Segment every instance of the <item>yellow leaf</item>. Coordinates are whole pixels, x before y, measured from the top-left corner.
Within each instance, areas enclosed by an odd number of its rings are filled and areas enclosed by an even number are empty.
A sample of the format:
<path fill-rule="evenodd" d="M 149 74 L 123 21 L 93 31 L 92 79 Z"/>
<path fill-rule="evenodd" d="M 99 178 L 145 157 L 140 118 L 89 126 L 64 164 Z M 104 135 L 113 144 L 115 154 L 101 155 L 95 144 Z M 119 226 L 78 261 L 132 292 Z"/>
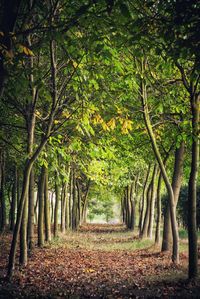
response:
<path fill-rule="evenodd" d="M 41 113 L 37 110 L 36 109 L 35 114 L 39 119 L 41 117 Z"/>
<path fill-rule="evenodd" d="M 101 124 L 104 131 L 109 131 L 110 129 L 106 123 L 104 122 L 101 123 Z"/>
<path fill-rule="evenodd" d="M 23 52 L 28 56 L 34 56 L 34 53 L 28 48 L 24 46 L 23 47 Z"/>
<path fill-rule="evenodd" d="M 78 63 L 77 65 L 76 61 L 73 60 L 72 63 L 75 69 L 76 67 L 77 69 Z"/>
<path fill-rule="evenodd" d="M 119 120 L 120 124 L 123 124 L 124 123 L 124 119 L 122 117 L 118 116 L 117 119 Z"/>
<path fill-rule="evenodd" d="M 54 120 L 54 124 L 58 124 L 59 122 L 59 120 Z"/>
<path fill-rule="evenodd" d="M 115 118 L 114 118 L 110 119 L 110 120 L 107 124 L 108 127 L 112 130 L 114 130 L 116 126 L 116 123 Z"/>
<path fill-rule="evenodd" d="M 122 133 L 124 134 L 128 134 L 130 129 L 131 131 L 132 129 L 132 121 L 127 119 L 125 119 L 122 125 Z"/>
<path fill-rule="evenodd" d="M 96 113 L 93 117 L 93 123 L 96 124 L 102 124 L 103 123 L 103 119 L 102 119 L 101 115 Z"/>
<path fill-rule="evenodd" d="M 85 269 L 84 272 L 88 273 L 92 273 L 96 271 L 95 270 L 91 268 L 87 268 L 89 269 Z"/>
<path fill-rule="evenodd" d="M 129 133 L 128 129 L 122 126 L 122 134 L 128 134 Z"/>
<path fill-rule="evenodd" d="M 131 120 L 127 120 L 127 128 L 128 130 L 132 130 L 132 121 Z"/>
<path fill-rule="evenodd" d="M 118 114 L 122 114 L 122 110 L 121 109 L 117 107 L 117 112 Z"/>
<path fill-rule="evenodd" d="M 69 118 L 71 114 L 67 111 L 63 111 L 62 114 L 63 117 L 68 118 Z"/>
<path fill-rule="evenodd" d="M 78 37 L 82 37 L 84 35 L 79 31 L 77 32 L 76 33 L 77 38 Z"/>

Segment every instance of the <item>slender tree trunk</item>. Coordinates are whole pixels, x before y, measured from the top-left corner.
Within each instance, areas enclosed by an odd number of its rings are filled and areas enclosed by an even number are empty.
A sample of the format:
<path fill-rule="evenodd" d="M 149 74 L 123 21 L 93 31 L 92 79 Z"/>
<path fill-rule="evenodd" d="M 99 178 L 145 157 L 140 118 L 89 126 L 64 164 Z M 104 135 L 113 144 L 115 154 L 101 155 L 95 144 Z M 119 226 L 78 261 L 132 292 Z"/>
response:
<path fill-rule="evenodd" d="M 124 222 L 127 228 L 128 224 L 128 209 L 127 194 L 126 190 L 125 188 L 123 197 L 124 207 Z"/>
<path fill-rule="evenodd" d="M 29 200 L 28 211 L 28 246 L 29 252 L 31 252 L 34 246 L 34 219 L 35 215 L 34 211 L 35 197 L 34 191 L 35 193 L 35 183 L 34 172 L 34 168 L 33 166 L 31 172 L 30 176 L 29 187 L 29 192 L 28 196 Z"/>
<path fill-rule="evenodd" d="M 198 275 L 198 257 L 197 234 L 197 227 L 196 214 L 197 192 L 197 180 L 198 176 L 199 158 L 199 134 L 200 124 L 199 126 L 200 120 L 200 94 L 193 94 L 190 99 L 192 115 L 192 131 L 193 135 L 192 148 L 192 153 L 191 168 L 189 181 L 188 192 L 188 228 L 189 250 L 189 272 L 188 274 L 190 279 L 196 279 Z"/>
<path fill-rule="evenodd" d="M 87 221 L 87 209 L 88 201 L 88 197 L 90 186 L 91 180 L 89 179 L 87 183 L 86 190 L 83 200 L 82 215 L 82 222 L 84 225 Z"/>
<path fill-rule="evenodd" d="M 51 224 L 55 223 L 54 222 L 54 194 L 52 191 L 51 196 Z"/>
<path fill-rule="evenodd" d="M 70 187 L 70 167 L 71 166 L 67 165 L 66 170 L 68 178 L 66 183 L 65 184 L 65 191 L 64 189 L 65 193 L 65 216 L 64 214 L 65 220 L 65 230 L 69 230 L 70 226 L 70 216 L 69 205 L 69 201 L 70 193 L 69 195 Z"/>
<path fill-rule="evenodd" d="M 158 180 L 157 191 L 157 202 L 156 200 L 157 212 L 156 226 L 155 239 L 155 244 L 159 244 L 160 242 L 160 234 L 161 218 L 161 190 L 162 180 L 162 176 L 161 172 L 160 172 Z"/>
<path fill-rule="evenodd" d="M 34 207 L 34 217 L 35 221 L 34 221 L 37 225 L 38 223 L 38 191 L 37 189 L 36 201 Z"/>
<path fill-rule="evenodd" d="M 28 214 L 28 192 L 27 192 L 24 205 L 22 219 L 20 231 L 20 254 L 19 261 L 22 266 L 26 266 L 27 264 L 28 257 L 27 252 L 28 252 L 27 243 L 27 232 Z M 29 185 L 29 182 L 28 183 Z"/>
<path fill-rule="evenodd" d="M 122 223 L 125 224 L 125 199 L 124 194 L 121 198 L 121 209 L 122 219 Z"/>
<path fill-rule="evenodd" d="M 165 168 L 161 155 L 156 141 L 152 127 L 148 109 L 147 102 L 147 94 L 146 85 L 144 81 L 145 80 L 142 80 L 141 87 L 141 97 L 143 108 L 145 124 L 151 141 L 153 150 L 158 163 L 165 183 L 169 198 L 170 204 L 170 210 L 172 227 L 173 243 L 172 261 L 175 263 L 179 263 L 179 239 L 177 223 L 176 218 L 176 208 L 173 191 L 172 186 L 170 183 L 170 181 Z M 144 68 L 145 63 L 142 63 Z M 142 72 L 143 74 L 143 69 Z"/>
<path fill-rule="evenodd" d="M 130 186 L 127 186 L 126 189 L 126 196 L 125 194 L 126 198 L 126 224 L 128 229 L 131 229 L 131 206 L 130 195 L 131 189 L 130 191 Z"/>
<path fill-rule="evenodd" d="M 14 174 L 14 179 L 12 188 L 12 192 L 11 207 L 11 211 L 10 215 L 11 213 L 10 230 L 13 231 L 14 229 L 15 222 L 16 216 L 17 200 L 17 169 L 15 165 Z"/>
<path fill-rule="evenodd" d="M 70 220 L 69 205 L 69 199 L 70 195 L 68 195 L 68 191 L 67 193 L 69 187 L 69 183 L 66 188 L 66 192 L 65 197 L 66 195 L 66 202 L 65 217 L 65 226 L 66 230 L 69 230 L 70 226 Z"/>
<path fill-rule="evenodd" d="M 172 241 L 172 232 L 171 223 L 170 210 L 170 206 L 168 201 L 167 204 L 165 208 L 164 215 L 163 232 L 162 245 L 162 247 L 161 252 L 168 251 L 171 249 Z"/>
<path fill-rule="evenodd" d="M 130 225 L 130 229 L 134 231 L 135 227 L 135 201 L 131 201 L 131 216 Z"/>
<path fill-rule="evenodd" d="M 76 183 L 76 179 L 74 166 L 73 165 L 72 172 L 72 184 L 73 188 L 72 193 L 73 202 L 72 211 L 72 230 L 76 230 L 77 228 L 77 214 L 78 204 L 77 200 Z"/>
<path fill-rule="evenodd" d="M 133 230 L 135 229 L 135 219 L 136 213 L 135 209 L 136 203 L 136 186 L 138 181 L 138 177 L 136 177 L 133 182 L 130 187 L 130 200 L 131 208 L 130 225 L 130 229 Z"/>
<path fill-rule="evenodd" d="M 128 205 L 127 196 L 127 192 L 125 188 L 123 197 L 124 207 L 124 219 L 125 221 L 124 222 L 126 226 L 127 228 L 128 226 L 128 215 L 129 217 L 128 210 Z"/>
<path fill-rule="evenodd" d="M 20 200 L 20 173 L 19 169 L 15 170 L 17 171 L 16 176 L 17 174 L 17 209 L 18 211 L 18 207 Z"/>
<path fill-rule="evenodd" d="M 8 272 L 7 274 L 8 278 L 12 277 L 13 271 L 14 271 L 16 255 L 17 243 L 18 238 L 20 230 L 21 223 L 22 219 L 23 209 L 25 203 L 25 199 L 27 195 L 28 191 L 29 183 L 29 178 L 33 162 L 32 160 L 27 160 L 25 166 L 23 174 L 22 194 L 21 195 L 20 201 L 19 203 L 17 216 L 16 223 L 13 234 L 13 237 L 11 245 L 9 257 Z"/>
<path fill-rule="evenodd" d="M 20 244 L 20 251 L 22 251 L 22 255 L 27 263 L 28 247 L 30 252 L 31 252 L 33 244 L 34 222 L 33 209 L 34 211 L 34 175 L 30 174 L 29 191 L 25 199 L 24 212 L 22 218 L 22 225 L 27 228 L 21 228 L 21 239 L 23 240 Z M 37 100 L 37 96 L 36 89 L 34 86 L 34 79 L 32 71 L 29 76 L 29 80 L 31 85 L 31 101 L 26 105 L 26 109 L 27 113 L 25 113 L 24 117 L 26 122 L 27 134 L 27 155 L 30 157 L 33 153 L 34 136 L 35 126 L 35 104 Z M 31 55 L 29 58 L 30 69 L 33 70 L 33 58 Z M 28 35 L 27 41 L 29 46 L 31 46 L 31 39 Z M 21 247 L 24 246 L 24 248 Z M 30 170 L 33 171 L 35 170 Z"/>
<path fill-rule="evenodd" d="M 152 179 L 151 182 L 148 187 L 147 193 L 147 197 L 146 199 L 147 203 L 146 205 L 146 209 L 143 225 L 141 236 L 141 238 L 146 238 L 147 236 L 148 227 L 150 215 L 150 204 L 152 189 Z"/>
<path fill-rule="evenodd" d="M 184 142 L 182 142 L 179 148 L 176 148 L 175 155 L 174 168 L 172 182 L 172 186 L 174 197 L 175 207 L 177 204 L 180 192 L 181 185 L 183 173 L 183 168 L 184 156 L 185 146 Z M 170 245 L 172 241 L 172 232 L 171 221 L 170 210 L 170 206 L 169 202 L 168 202 L 165 213 L 164 219 L 163 236 L 162 247 L 162 251 L 165 251 L 170 250 Z"/>
<path fill-rule="evenodd" d="M 5 155 L 3 151 L 1 151 L 0 154 L 0 169 L 1 173 L 0 192 L 0 196 L 1 214 L 1 219 L 0 230 L 5 230 L 6 226 L 6 210 L 5 193 Z"/>
<path fill-rule="evenodd" d="M 149 164 L 145 180 L 142 194 L 142 204 L 140 217 L 139 224 L 139 234 L 141 238 L 142 234 L 142 230 L 144 222 L 145 208 L 145 204 L 147 196 L 148 181 L 150 174 L 151 169 L 151 165 Z"/>
<path fill-rule="evenodd" d="M 78 203 L 77 208 L 77 228 L 78 230 L 81 220 L 81 214 L 82 216 L 81 209 L 81 197 L 82 197 L 80 184 L 78 180 L 76 180 L 77 196 L 77 202 L 78 200 L 77 205 Z"/>
<path fill-rule="evenodd" d="M 51 96 L 52 100 L 50 112 L 45 133 L 45 134 L 42 138 L 40 143 L 37 148 L 31 156 L 31 157 L 26 160 L 24 168 L 23 177 L 22 191 L 18 207 L 17 218 L 10 250 L 8 268 L 7 277 L 10 278 L 12 277 L 15 265 L 16 252 L 17 246 L 17 242 L 21 225 L 24 206 L 26 199 L 29 186 L 29 180 L 31 169 L 34 163 L 45 146 L 50 135 L 55 116 L 57 109 L 57 105 L 58 99 L 57 94 L 56 77 L 56 73 L 55 50 L 55 43 L 52 39 L 50 42 L 50 47 L 51 69 L 51 78 L 53 89 Z"/>
<path fill-rule="evenodd" d="M 73 218 L 72 214 L 73 200 L 73 170 L 71 165 L 70 170 L 70 174 L 69 189 L 69 226 L 72 230 L 72 216 Z"/>
<path fill-rule="evenodd" d="M 40 175 L 38 183 L 38 245 L 39 247 L 43 247 L 44 245 L 44 195 L 45 177 L 45 168 L 46 170 L 45 166 L 42 166 Z"/>
<path fill-rule="evenodd" d="M 153 232 L 154 216 L 155 205 L 156 191 L 156 179 L 158 168 L 157 163 L 154 167 L 152 179 L 152 189 L 150 203 L 150 205 L 149 220 L 147 236 L 148 236 L 151 240 L 153 236 Z"/>
<path fill-rule="evenodd" d="M 45 166 L 44 173 L 45 171 L 44 176 L 44 211 L 45 235 L 45 240 L 46 242 L 50 242 L 51 240 L 51 229 L 50 212 L 49 198 L 48 189 L 48 170 Z"/>
<path fill-rule="evenodd" d="M 33 164 L 42 150 L 45 145 L 47 141 L 47 137 L 44 137 L 41 141 L 40 145 L 37 148 L 31 158 L 26 160 L 23 173 L 23 177 L 22 190 L 20 200 L 18 205 L 18 209 L 16 223 L 14 230 L 9 256 L 9 261 L 8 266 L 7 277 L 10 279 L 12 276 L 14 271 L 15 265 L 16 256 L 17 242 L 19 236 L 20 228 L 22 221 L 23 212 L 26 200 L 27 194 L 28 196 L 29 182 L 30 174 Z M 52 121 L 49 124 L 49 130 L 52 125 Z M 49 135 L 49 131 L 48 129 L 48 133 Z"/>
<path fill-rule="evenodd" d="M 62 187 L 61 206 L 61 232 L 64 233 L 65 233 L 66 225 L 65 221 L 66 219 L 66 206 L 67 186 L 66 181 L 65 183 L 63 183 Z"/>
<path fill-rule="evenodd" d="M 58 183 L 56 181 L 55 188 L 55 201 L 54 216 L 54 237 L 58 237 L 58 213 L 59 209 L 60 195 L 60 187 Z"/>

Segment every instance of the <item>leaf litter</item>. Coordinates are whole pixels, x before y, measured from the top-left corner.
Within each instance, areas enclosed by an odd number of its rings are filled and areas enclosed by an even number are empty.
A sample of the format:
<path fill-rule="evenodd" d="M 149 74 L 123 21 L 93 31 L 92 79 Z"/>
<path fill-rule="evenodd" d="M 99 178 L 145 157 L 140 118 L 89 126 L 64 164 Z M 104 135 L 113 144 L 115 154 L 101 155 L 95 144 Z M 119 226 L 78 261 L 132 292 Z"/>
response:
<path fill-rule="evenodd" d="M 200 284 L 187 281 L 187 253 L 180 254 L 180 265 L 172 265 L 170 257 L 170 253 L 160 253 L 157 248 L 151 246 L 150 248 L 131 250 L 121 250 L 113 248 L 113 244 L 131 242 L 139 242 L 136 237 L 132 236 L 122 226 L 116 225 L 88 225 L 82 227 L 79 233 L 68 233 L 60 239 L 59 243 L 54 243 L 44 248 L 35 248 L 26 267 L 16 270 L 13 280 L 9 282 L 5 279 L 11 235 L 5 234 L 0 236 L 0 298 L 69 298 L 73 299 L 86 298 L 164 298 L 199 298 L 200 290 Z M 99 245 L 104 242 L 108 248 L 103 251 Z M 109 240 L 112 244 L 112 248 L 109 251 Z M 90 243 L 94 244 L 90 248 Z"/>

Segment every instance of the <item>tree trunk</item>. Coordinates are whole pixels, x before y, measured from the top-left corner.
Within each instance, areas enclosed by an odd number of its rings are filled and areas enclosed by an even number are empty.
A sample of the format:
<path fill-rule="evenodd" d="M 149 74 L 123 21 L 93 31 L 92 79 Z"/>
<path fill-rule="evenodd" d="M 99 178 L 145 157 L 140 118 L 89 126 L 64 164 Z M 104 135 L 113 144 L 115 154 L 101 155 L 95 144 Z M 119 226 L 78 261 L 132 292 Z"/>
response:
<path fill-rule="evenodd" d="M 134 231 L 135 227 L 135 201 L 133 200 L 131 200 L 131 214 L 130 225 L 130 229 Z"/>
<path fill-rule="evenodd" d="M 76 187 L 76 183 L 75 170 L 73 165 L 72 172 L 72 184 L 73 188 L 72 193 L 73 202 L 72 209 L 72 230 L 76 230 L 77 228 L 77 211 L 78 207 L 77 196 Z"/>
<path fill-rule="evenodd" d="M 54 194 L 55 193 L 51 192 L 51 224 L 55 223 L 54 222 Z"/>
<path fill-rule="evenodd" d="M 147 202 L 146 206 L 146 210 L 144 219 L 142 231 L 141 236 L 141 238 L 146 238 L 147 236 L 148 227 L 150 215 L 150 204 L 152 189 L 152 179 L 148 187 L 147 194 L 146 202 Z"/>
<path fill-rule="evenodd" d="M 130 193 L 131 193 L 130 186 L 127 186 L 126 189 L 125 193 L 126 203 L 126 225 L 128 229 L 131 229 L 131 208 Z"/>
<path fill-rule="evenodd" d="M 38 191 L 37 189 L 36 201 L 34 207 L 34 217 L 35 221 L 34 221 L 37 225 L 38 223 Z"/>
<path fill-rule="evenodd" d="M 27 233 L 28 215 L 28 192 L 27 192 L 24 205 L 22 218 L 20 232 L 20 254 L 19 261 L 22 266 L 26 266 L 27 264 L 28 256 L 27 237 Z M 29 185 L 29 181 L 27 184 Z"/>
<path fill-rule="evenodd" d="M 5 155 L 3 151 L 1 151 L 0 154 L 0 173 L 1 171 L 0 179 L 1 177 L 0 186 L 0 195 L 1 217 L 0 230 L 5 230 L 6 226 L 6 210 L 5 193 Z"/>
<path fill-rule="evenodd" d="M 28 249 L 31 254 L 31 252 L 34 246 L 34 217 L 35 217 L 34 213 L 35 195 L 34 193 L 35 189 L 35 182 L 34 173 L 34 169 L 32 166 L 31 175 L 30 173 L 29 189 L 28 200 L 29 198 L 28 213 Z"/>
<path fill-rule="evenodd" d="M 51 229 L 50 212 L 49 198 L 48 189 L 48 170 L 45 166 L 44 173 L 44 214 L 45 232 L 45 240 L 46 242 L 50 242 L 51 240 Z"/>
<path fill-rule="evenodd" d="M 194 95 L 190 99 L 192 115 L 192 131 L 193 135 L 192 148 L 192 153 L 191 168 L 189 181 L 188 192 L 188 228 L 189 250 L 189 272 L 188 274 L 190 279 L 196 279 L 198 275 L 198 257 L 197 234 L 196 212 L 197 194 L 197 180 L 198 176 L 199 158 L 199 130 L 200 124 L 199 126 L 200 118 L 200 95 Z"/>
<path fill-rule="evenodd" d="M 17 174 L 16 173 L 17 177 L 17 209 L 18 211 L 18 207 L 20 200 L 20 186 L 21 188 L 20 183 L 20 173 L 19 169 L 16 170 Z"/>
<path fill-rule="evenodd" d="M 87 183 L 85 194 L 83 200 L 82 215 L 82 222 L 84 225 L 87 221 L 87 209 L 88 201 L 88 197 L 90 186 L 91 180 L 89 179 Z"/>
<path fill-rule="evenodd" d="M 169 202 L 167 202 L 167 206 L 165 207 L 164 216 L 163 232 L 162 245 L 161 252 L 168 251 L 171 249 L 172 239 L 171 219 L 170 214 L 170 207 Z"/>
<path fill-rule="evenodd" d="M 156 226 L 155 239 L 155 244 L 159 244 L 160 242 L 160 233 L 161 217 L 161 190 L 162 180 L 162 176 L 161 172 L 160 172 L 158 180 L 157 191 L 157 202 L 156 200 L 157 212 Z"/>
<path fill-rule="evenodd" d="M 49 137 L 50 137 L 52 127 L 57 109 L 57 103 L 58 99 L 57 95 L 56 74 L 55 48 L 55 43 L 52 39 L 50 42 L 50 47 L 51 69 L 51 78 L 53 89 L 51 96 L 52 100 L 51 107 L 44 136 L 42 138 L 40 143 L 34 152 L 31 156 L 31 158 L 28 158 L 25 162 L 23 177 L 22 191 L 20 201 L 18 207 L 17 218 L 10 250 L 7 276 L 10 278 L 13 274 L 15 263 L 16 252 L 18 236 L 19 236 L 20 226 L 21 225 L 24 206 L 26 199 L 29 186 L 29 180 L 31 169 L 34 163 L 45 146 Z M 35 130 L 32 130 L 32 137 Z M 36 113 L 33 113 L 34 118 Z M 36 102 L 37 96 L 35 99 L 35 104 Z M 32 121 L 31 126 L 34 125 Z M 32 108 L 36 107 L 34 105 Z M 27 124 L 28 126 L 28 121 Z"/>
<path fill-rule="evenodd" d="M 10 215 L 11 213 L 10 224 L 10 230 L 13 231 L 14 229 L 15 222 L 16 216 L 17 200 L 17 169 L 15 165 L 14 174 L 14 179 L 12 189 L 12 193 L 11 206 L 11 210 Z"/>
<path fill-rule="evenodd" d="M 135 222 L 136 210 L 135 212 L 136 201 L 137 185 L 138 181 L 138 177 L 139 176 L 135 177 L 133 182 L 132 183 L 130 187 L 130 200 L 131 208 L 130 225 L 130 229 L 133 230 L 135 229 Z"/>
<path fill-rule="evenodd" d="M 156 141 L 151 122 L 148 109 L 147 100 L 147 92 L 146 88 L 147 88 L 145 83 L 142 79 L 141 86 L 141 97 L 143 109 L 143 114 L 146 127 L 151 141 L 153 150 L 158 163 L 165 183 L 169 198 L 170 206 L 171 222 L 172 226 L 173 244 L 172 261 L 175 263 L 179 263 L 179 239 L 177 223 L 176 218 L 176 208 L 173 191 L 172 186 L 170 183 L 170 181 L 165 168 L 161 155 Z M 146 68 L 145 67 L 145 63 L 142 63 L 142 67 Z M 142 72 L 143 74 L 143 69 Z"/>
<path fill-rule="evenodd" d="M 41 169 L 41 172 L 39 177 L 38 186 L 38 245 L 39 247 L 43 247 L 44 245 L 44 195 L 45 177 L 45 166 L 43 165 Z"/>
<path fill-rule="evenodd" d="M 145 204 L 147 196 L 148 181 L 151 169 L 151 165 L 149 164 L 145 180 L 142 194 L 142 204 L 140 217 L 139 224 L 139 234 L 141 238 L 142 235 L 142 231 L 144 219 L 145 209 Z"/>
<path fill-rule="evenodd" d="M 76 180 L 77 196 L 77 228 L 78 230 L 81 220 L 81 214 L 82 216 L 81 209 L 81 197 L 82 197 L 80 184 L 78 180 Z"/>
<path fill-rule="evenodd" d="M 60 187 L 58 183 L 56 181 L 55 186 L 55 201 L 54 216 L 54 237 L 58 237 L 58 213 L 59 209 L 60 195 Z"/>
<path fill-rule="evenodd" d="M 73 199 L 73 170 L 71 165 L 70 170 L 70 174 L 69 189 L 69 227 L 72 228 L 72 215 Z"/>
<path fill-rule="evenodd" d="M 13 237 L 10 250 L 9 259 L 8 270 L 7 274 L 8 278 L 12 277 L 13 271 L 14 271 L 16 255 L 17 243 L 18 238 L 21 224 L 22 219 L 23 209 L 26 197 L 28 192 L 29 182 L 29 178 L 33 162 L 33 160 L 27 160 L 25 166 L 23 174 L 22 194 L 21 195 L 20 201 L 19 203 L 17 216 L 16 223 L 13 234 Z"/>
<path fill-rule="evenodd" d="M 149 220 L 147 236 L 148 236 L 151 240 L 153 236 L 153 232 L 154 216 L 155 205 L 156 191 L 156 179 L 158 168 L 157 163 L 154 167 L 152 179 L 152 189 L 150 203 L 150 205 Z"/>
<path fill-rule="evenodd" d="M 125 204 L 124 200 L 125 202 L 124 194 L 121 198 L 121 211 L 122 219 L 122 223 L 125 224 Z"/>
<path fill-rule="evenodd" d="M 183 173 L 183 167 L 184 157 L 185 145 L 183 141 L 178 149 L 177 147 L 175 153 L 174 168 L 172 182 L 172 186 L 174 197 L 175 207 L 177 204 L 180 192 L 181 185 Z M 170 246 L 172 239 L 171 216 L 170 218 L 170 205 L 168 202 L 166 209 L 164 219 L 163 236 L 162 247 L 162 251 L 165 251 L 170 250 Z"/>
<path fill-rule="evenodd" d="M 61 232 L 64 233 L 65 233 L 66 225 L 65 221 L 66 219 L 66 206 L 67 186 L 66 181 L 64 184 L 63 182 L 62 189 L 61 195 L 62 193 L 61 200 Z"/>
<path fill-rule="evenodd" d="M 69 230 L 70 226 L 70 220 L 69 205 L 69 199 L 70 195 L 68 195 L 68 191 L 67 193 L 69 186 L 69 182 L 66 188 L 66 195 L 65 193 L 66 198 L 66 202 L 65 217 L 65 226 L 66 230 Z"/>

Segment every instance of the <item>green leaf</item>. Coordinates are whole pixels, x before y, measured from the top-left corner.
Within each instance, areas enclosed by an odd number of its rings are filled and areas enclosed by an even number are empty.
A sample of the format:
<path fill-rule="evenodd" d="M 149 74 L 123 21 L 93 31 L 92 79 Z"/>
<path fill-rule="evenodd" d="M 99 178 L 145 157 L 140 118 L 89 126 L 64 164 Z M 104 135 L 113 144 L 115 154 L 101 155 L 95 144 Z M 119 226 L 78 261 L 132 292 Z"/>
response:
<path fill-rule="evenodd" d="M 121 5 L 120 3 L 120 10 L 121 12 L 124 17 L 129 18 L 131 17 L 130 12 L 126 4 L 122 3 Z"/>

